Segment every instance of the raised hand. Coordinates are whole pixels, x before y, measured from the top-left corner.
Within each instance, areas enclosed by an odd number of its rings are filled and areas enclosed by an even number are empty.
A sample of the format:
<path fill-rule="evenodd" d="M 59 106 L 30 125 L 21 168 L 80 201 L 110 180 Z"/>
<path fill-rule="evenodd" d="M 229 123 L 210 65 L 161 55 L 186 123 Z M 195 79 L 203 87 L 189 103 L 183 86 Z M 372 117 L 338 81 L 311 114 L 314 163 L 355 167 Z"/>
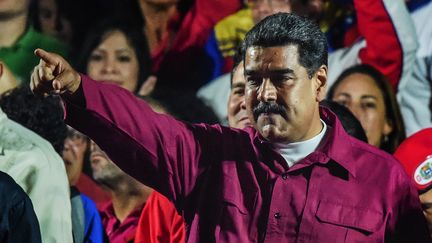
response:
<path fill-rule="evenodd" d="M 42 95 L 53 94 L 51 93 L 60 94 L 72 94 L 78 89 L 81 82 L 80 75 L 71 66 L 66 60 L 57 54 L 48 52 L 41 49 L 36 49 L 35 53 L 40 59 L 39 64 L 35 67 L 31 76 L 30 88 L 34 94 Z"/>

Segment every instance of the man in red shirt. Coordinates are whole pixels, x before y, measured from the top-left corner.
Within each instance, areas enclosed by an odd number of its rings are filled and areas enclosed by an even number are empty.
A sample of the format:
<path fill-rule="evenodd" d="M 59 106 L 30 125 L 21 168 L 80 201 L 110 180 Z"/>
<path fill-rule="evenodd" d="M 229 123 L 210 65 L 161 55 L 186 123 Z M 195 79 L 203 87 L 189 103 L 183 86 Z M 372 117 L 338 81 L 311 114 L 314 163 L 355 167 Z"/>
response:
<path fill-rule="evenodd" d="M 106 190 L 111 193 L 112 199 L 105 205 L 100 212 L 103 226 L 110 242 L 133 242 L 135 235 L 138 222 L 141 212 L 146 201 L 152 192 L 152 189 L 140 183 L 128 175 L 115 165 L 101 149 L 92 141 L 90 158 L 94 179 Z"/>
<path fill-rule="evenodd" d="M 42 94 L 53 92 L 60 93 L 65 102 L 68 123 L 93 138 L 121 168 L 145 184 L 154 188 L 173 202 L 183 212 L 189 242 L 431 242 L 426 223 L 414 188 L 402 167 L 392 156 L 348 135 L 334 114 L 325 108 L 319 109 L 319 101 L 324 98 L 327 78 L 327 46 L 325 36 L 314 23 L 295 15 L 279 13 L 268 17 L 256 25 L 245 37 L 246 51 L 244 62 L 246 82 L 245 95 L 245 107 L 252 126 L 241 130 L 216 125 L 188 124 L 178 121 L 169 116 L 153 112 L 147 104 L 126 91 L 111 85 L 101 84 L 79 74 L 61 57 L 37 49 L 36 54 L 43 59 L 32 75 L 32 88 L 35 93 Z M 129 109 L 118 109 L 126 105 Z"/>

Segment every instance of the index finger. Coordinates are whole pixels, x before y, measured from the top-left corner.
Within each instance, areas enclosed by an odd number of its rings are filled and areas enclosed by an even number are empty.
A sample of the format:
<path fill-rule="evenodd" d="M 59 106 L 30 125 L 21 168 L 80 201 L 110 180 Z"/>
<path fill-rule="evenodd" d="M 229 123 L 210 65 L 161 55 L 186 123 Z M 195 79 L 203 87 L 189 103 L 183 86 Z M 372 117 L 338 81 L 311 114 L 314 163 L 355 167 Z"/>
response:
<path fill-rule="evenodd" d="M 42 58 L 40 59 L 46 63 L 46 64 L 56 66 L 60 63 L 60 61 L 56 55 L 52 53 L 46 51 L 42 49 L 39 48 L 34 51 L 34 54 L 40 58 Z"/>

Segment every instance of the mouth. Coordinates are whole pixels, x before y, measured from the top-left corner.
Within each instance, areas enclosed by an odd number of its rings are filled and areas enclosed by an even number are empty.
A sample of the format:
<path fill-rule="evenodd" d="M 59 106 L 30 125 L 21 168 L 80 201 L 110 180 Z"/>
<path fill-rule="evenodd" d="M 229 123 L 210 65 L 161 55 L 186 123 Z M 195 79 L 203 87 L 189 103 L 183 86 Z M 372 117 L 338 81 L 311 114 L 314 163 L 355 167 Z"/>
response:
<path fill-rule="evenodd" d="M 113 84 L 115 85 L 122 86 L 124 82 L 119 80 L 107 79 L 109 80 L 104 80 L 105 83 Z"/>
<path fill-rule="evenodd" d="M 239 122 L 237 123 L 243 124 L 243 126 L 251 126 L 252 124 L 249 119 L 248 117 L 243 117 L 237 121 Z"/>

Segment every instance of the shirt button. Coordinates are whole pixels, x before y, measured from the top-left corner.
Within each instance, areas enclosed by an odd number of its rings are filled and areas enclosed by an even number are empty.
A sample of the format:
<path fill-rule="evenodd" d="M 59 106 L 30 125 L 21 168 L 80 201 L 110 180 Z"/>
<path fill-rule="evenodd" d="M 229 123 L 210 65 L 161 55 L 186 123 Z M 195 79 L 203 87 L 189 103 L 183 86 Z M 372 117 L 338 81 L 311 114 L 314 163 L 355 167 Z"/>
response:
<path fill-rule="evenodd" d="M 281 217 L 280 213 L 275 213 L 274 216 L 276 219 L 282 218 Z"/>
<path fill-rule="evenodd" d="M 282 177 L 283 180 L 286 180 L 288 177 L 287 173 L 286 175 L 285 173 Z"/>

